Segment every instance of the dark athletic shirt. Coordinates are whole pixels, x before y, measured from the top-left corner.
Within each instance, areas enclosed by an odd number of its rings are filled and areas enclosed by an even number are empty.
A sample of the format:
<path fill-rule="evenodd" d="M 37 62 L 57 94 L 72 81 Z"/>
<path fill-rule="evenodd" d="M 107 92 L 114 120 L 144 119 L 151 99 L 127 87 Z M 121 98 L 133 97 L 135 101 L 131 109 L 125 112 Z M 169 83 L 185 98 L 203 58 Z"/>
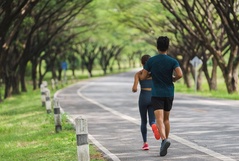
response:
<path fill-rule="evenodd" d="M 173 72 L 176 67 L 179 67 L 179 64 L 177 60 L 167 55 L 162 54 L 158 54 L 158 55 L 151 57 L 147 62 L 144 67 L 144 69 L 151 73 L 152 79 L 153 79 L 152 92 L 152 96 L 157 97 L 173 97 L 174 95 L 174 86 L 172 78 Z"/>
<path fill-rule="evenodd" d="M 147 79 L 145 80 L 141 80 L 139 81 L 140 83 L 141 88 L 152 88 L 152 79 Z"/>

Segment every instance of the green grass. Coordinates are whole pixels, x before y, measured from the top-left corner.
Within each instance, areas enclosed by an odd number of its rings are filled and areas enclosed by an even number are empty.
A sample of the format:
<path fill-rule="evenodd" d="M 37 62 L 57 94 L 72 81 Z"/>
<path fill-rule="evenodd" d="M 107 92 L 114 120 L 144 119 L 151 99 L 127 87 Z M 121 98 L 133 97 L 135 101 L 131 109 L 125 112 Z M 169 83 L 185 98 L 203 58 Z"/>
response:
<path fill-rule="evenodd" d="M 175 92 L 187 94 L 199 96 L 209 97 L 214 98 L 228 99 L 235 100 L 239 100 L 239 93 L 228 94 L 226 87 L 226 86 L 223 81 L 219 79 L 218 84 L 218 89 L 215 91 L 210 91 L 205 81 L 202 85 L 202 89 L 199 91 L 195 91 L 195 85 L 193 84 L 194 85 L 190 88 L 187 88 L 185 84 L 183 84 L 183 80 L 181 80 L 175 83 Z"/>
<path fill-rule="evenodd" d="M 47 114 L 45 107 L 42 107 L 40 90 L 31 91 L 31 82 L 29 81 L 27 85 L 28 92 L 13 96 L 0 103 L 0 123 L 1 121 L 0 130 L 0 155 L 1 161 L 65 161 L 72 161 L 77 160 L 77 154 L 76 135 L 75 130 L 71 123 L 68 121 L 66 116 L 62 113 L 62 131 L 58 133 L 55 132 L 54 115 L 53 113 Z M 66 84 L 59 84 L 59 88 L 63 88 L 71 84 L 88 78 L 88 74 L 86 70 L 84 72 L 80 71 L 76 71 L 76 78 L 72 78 L 70 69 L 67 73 L 68 80 Z M 91 161 L 105 161 L 101 154 L 94 145 L 90 144 L 90 155 Z M 53 90 L 51 86 L 51 75 L 49 72 L 45 79 L 48 83 L 48 87 L 51 91 L 52 96 L 56 90 Z M 94 70 L 93 73 L 94 77 L 103 76 L 103 72 L 99 70 Z M 113 74 L 120 72 L 128 71 L 130 69 L 123 69 L 120 71 L 113 72 Z"/>
<path fill-rule="evenodd" d="M 26 93 L 6 99 L 3 103 L 0 104 L 0 135 L 1 133 L 0 142 L 0 155 L 1 161 L 60 161 L 72 161 L 77 160 L 77 154 L 76 135 L 75 131 L 73 127 L 67 120 L 66 116 L 62 114 L 62 131 L 58 133 L 55 132 L 54 115 L 53 113 L 47 114 L 45 107 L 41 107 L 41 101 L 40 90 L 30 91 Z M 104 161 L 102 156 L 93 145 L 90 145 L 91 161 Z"/>
<path fill-rule="evenodd" d="M 54 117 L 53 113 L 47 115 L 45 107 L 41 107 L 41 96 L 39 90 L 34 91 L 30 91 L 31 87 L 29 82 L 28 85 L 28 92 L 20 95 L 14 96 L 5 100 L 0 105 L 0 160 L 3 161 L 65 161 L 72 161 L 77 160 L 77 151 L 75 130 L 71 124 L 67 120 L 66 116 L 62 114 L 62 131 L 58 133 L 55 132 Z M 183 79 L 174 84 L 176 92 L 209 97 L 231 99 L 235 99 L 239 100 L 238 93 L 232 94 L 227 93 L 225 85 L 222 80 L 218 81 L 218 91 L 209 91 L 207 84 L 203 82 L 201 91 L 195 92 L 195 87 L 187 88 L 183 83 Z M 88 76 L 86 69 L 84 72 L 78 71 L 76 73 L 76 78 L 71 79 L 71 71 L 67 71 L 68 81 L 67 85 L 60 85 L 60 89 L 66 86 L 86 78 L 87 80 Z M 95 146 L 90 144 L 90 155 L 91 161 L 104 161 L 102 155 Z M 52 90 L 50 86 L 51 85 L 50 80 L 51 76 L 49 73 L 46 78 L 48 82 L 52 95 L 56 92 Z M 102 76 L 104 74 L 99 71 L 94 71 L 94 77 Z M 128 71 L 130 69 L 126 69 L 118 72 Z"/>
<path fill-rule="evenodd" d="M 217 90 L 213 91 L 211 91 L 210 92 L 208 83 L 204 74 L 202 74 L 201 87 L 200 91 L 195 91 L 195 85 L 193 77 L 191 75 L 191 88 L 187 88 L 185 84 L 183 79 L 181 79 L 177 82 L 175 84 L 175 91 L 180 93 L 184 93 L 199 96 L 203 96 L 207 97 L 224 99 L 239 100 L 239 96 L 238 98 L 239 92 L 231 94 L 228 94 L 225 82 L 225 80 L 223 77 L 222 71 L 217 66 Z M 211 71 L 212 69 L 211 65 L 210 67 L 209 65 L 208 70 Z M 239 88 L 239 83 L 238 85 L 238 90 Z"/>

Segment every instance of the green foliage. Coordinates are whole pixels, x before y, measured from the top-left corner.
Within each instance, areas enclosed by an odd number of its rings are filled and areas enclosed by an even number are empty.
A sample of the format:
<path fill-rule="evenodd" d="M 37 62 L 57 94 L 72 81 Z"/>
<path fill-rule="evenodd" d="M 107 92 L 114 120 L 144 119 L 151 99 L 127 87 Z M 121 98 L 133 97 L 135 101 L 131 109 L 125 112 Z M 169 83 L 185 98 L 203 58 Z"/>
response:
<path fill-rule="evenodd" d="M 26 71 L 25 75 L 26 77 L 30 77 L 31 76 L 31 72 L 32 64 L 29 62 L 28 62 L 26 67 Z"/>
<path fill-rule="evenodd" d="M 78 19 L 82 19 L 83 17 L 87 16 L 87 24 L 93 24 L 87 26 L 89 30 L 80 36 L 80 41 L 87 40 L 87 39 L 91 42 L 96 42 L 100 45 L 104 46 L 108 44 L 122 45 L 127 47 L 134 46 L 133 43 L 138 44 L 145 44 L 140 46 L 147 46 L 147 44 L 141 40 L 141 43 L 136 35 L 142 34 L 138 29 L 134 28 L 128 26 L 124 20 L 131 14 L 127 9 L 138 4 L 139 3 L 134 3 L 130 1 L 108 1 L 95 1 L 90 4 L 84 12 L 86 13 L 78 16 Z M 124 9 L 126 11 L 121 11 Z M 83 29 L 81 27 L 81 32 Z"/>

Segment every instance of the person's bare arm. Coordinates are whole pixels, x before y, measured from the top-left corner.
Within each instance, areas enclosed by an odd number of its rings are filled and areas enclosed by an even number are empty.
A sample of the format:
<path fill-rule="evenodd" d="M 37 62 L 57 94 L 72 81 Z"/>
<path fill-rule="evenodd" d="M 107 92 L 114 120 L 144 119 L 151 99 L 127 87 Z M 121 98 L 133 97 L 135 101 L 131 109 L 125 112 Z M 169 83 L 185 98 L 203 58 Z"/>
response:
<path fill-rule="evenodd" d="M 147 70 L 143 69 L 139 75 L 139 79 L 142 80 L 144 80 L 148 78 L 149 72 Z"/>
<path fill-rule="evenodd" d="M 178 67 L 174 69 L 173 82 L 175 82 L 181 78 L 182 78 L 183 74 L 181 69 L 182 68 Z"/>
<path fill-rule="evenodd" d="M 132 92 L 137 92 L 137 88 L 139 80 L 139 72 L 137 72 L 134 77 L 134 83 L 132 88 Z"/>

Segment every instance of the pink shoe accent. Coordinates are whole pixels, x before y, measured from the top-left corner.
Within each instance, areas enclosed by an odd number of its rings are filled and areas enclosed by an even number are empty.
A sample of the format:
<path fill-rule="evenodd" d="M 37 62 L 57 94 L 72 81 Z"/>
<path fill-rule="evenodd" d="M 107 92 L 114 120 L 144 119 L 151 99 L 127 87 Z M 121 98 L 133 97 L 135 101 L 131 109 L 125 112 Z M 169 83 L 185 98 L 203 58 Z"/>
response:
<path fill-rule="evenodd" d="M 145 143 L 142 148 L 142 150 L 149 150 L 149 147 L 147 143 Z"/>

